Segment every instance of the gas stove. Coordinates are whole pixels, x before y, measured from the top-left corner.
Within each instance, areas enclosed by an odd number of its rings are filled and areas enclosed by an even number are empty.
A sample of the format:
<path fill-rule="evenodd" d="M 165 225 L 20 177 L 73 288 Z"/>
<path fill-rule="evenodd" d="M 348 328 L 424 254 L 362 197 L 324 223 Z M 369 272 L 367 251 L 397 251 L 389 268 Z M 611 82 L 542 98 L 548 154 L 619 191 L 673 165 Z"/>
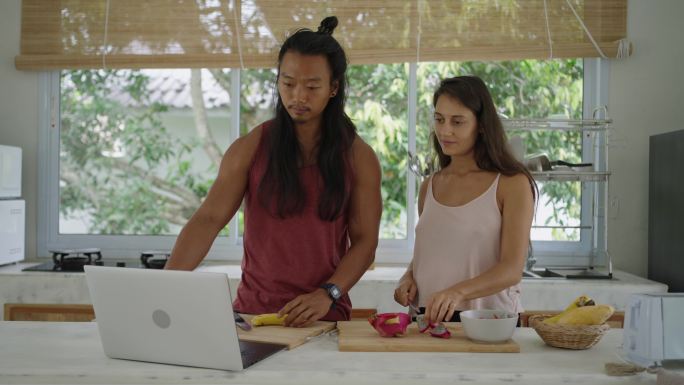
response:
<path fill-rule="evenodd" d="M 170 251 L 166 250 L 149 250 L 141 252 L 140 262 L 131 263 L 130 261 L 103 260 L 100 248 L 88 248 L 86 249 L 58 249 L 49 251 L 52 255 L 52 261 L 23 269 L 22 271 L 61 272 L 84 272 L 84 265 L 110 266 L 115 267 L 163 269 L 170 255 Z"/>

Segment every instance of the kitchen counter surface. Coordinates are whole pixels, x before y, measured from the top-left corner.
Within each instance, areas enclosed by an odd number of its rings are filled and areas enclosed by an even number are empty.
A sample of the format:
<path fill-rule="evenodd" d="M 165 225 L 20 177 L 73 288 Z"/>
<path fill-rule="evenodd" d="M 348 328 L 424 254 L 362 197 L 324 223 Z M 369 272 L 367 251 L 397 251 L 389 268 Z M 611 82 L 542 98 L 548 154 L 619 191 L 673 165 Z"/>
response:
<path fill-rule="evenodd" d="M 629 377 L 610 377 L 604 373 L 604 363 L 619 361 L 616 350 L 621 343 L 622 329 L 611 329 L 597 345 L 588 350 L 578 351 L 559 349 L 546 346 L 531 328 L 518 328 L 514 337 L 521 347 L 521 353 L 361 353 L 339 352 L 337 348 L 337 336 L 333 333 L 320 336 L 293 350 L 281 352 L 241 372 L 232 372 L 110 359 L 103 354 L 96 323 L 11 322 L 3 321 L 0 327 L 0 384 L 101 384 L 105 383 L 128 384 L 167 384 L 172 383 L 195 384 L 337 384 L 411 384 L 464 382 L 482 384 L 520 383 L 525 384 L 656 384 L 656 376 L 645 372 Z"/>
<path fill-rule="evenodd" d="M 523 279 L 521 283 L 522 297 L 522 304 L 525 310 L 562 310 L 576 297 L 583 294 L 588 295 L 600 303 L 609 304 L 620 310 L 624 309 L 630 294 L 667 292 L 667 285 L 645 279 L 622 271 L 615 271 L 613 280 L 587 279 L 582 280 L 560 279 Z M 0 319 L 2 319 L 2 303 L 89 304 L 90 300 L 84 273 L 25 272 L 21 270 L 37 263 L 20 263 L 0 267 Z M 354 308 L 365 308 L 376 309 L 380 312 L 404 311 L 405 309 L 393 301 L 393 293 L 398 281 L 406 267 L 379 266 L 374 269 L 367 271 L 361 279 L 349 292 Z M 232 294 L 235 294 L 241 275 L 240 265 L 230 264 L 205 263 L 196 270 L 223 273 L 228 275 Z"/>

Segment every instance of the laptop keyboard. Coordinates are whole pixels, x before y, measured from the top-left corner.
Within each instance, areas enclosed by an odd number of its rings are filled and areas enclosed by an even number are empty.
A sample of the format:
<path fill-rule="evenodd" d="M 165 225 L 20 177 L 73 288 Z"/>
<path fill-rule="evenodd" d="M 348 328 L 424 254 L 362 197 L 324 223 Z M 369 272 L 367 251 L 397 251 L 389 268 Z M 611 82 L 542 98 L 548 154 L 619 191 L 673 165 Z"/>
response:
<path fill-rule="evenodd" d="M 285 349 L 287 346 L 277 344 L 256 342 L 239 340 L 240 350 L 243 363 L 243 368 L 246 368 L 281 350 Z"/>

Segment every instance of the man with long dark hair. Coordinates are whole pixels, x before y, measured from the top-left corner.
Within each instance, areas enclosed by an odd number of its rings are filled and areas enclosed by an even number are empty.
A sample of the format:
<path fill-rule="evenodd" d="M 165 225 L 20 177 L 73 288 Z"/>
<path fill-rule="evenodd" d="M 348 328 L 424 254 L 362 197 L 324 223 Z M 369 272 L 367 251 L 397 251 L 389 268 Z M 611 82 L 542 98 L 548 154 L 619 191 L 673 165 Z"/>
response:
<path fill-rule="evenodd" d="M 224 155 L 217 178 L 206 199 L 181 232 L 167 264 L 168 269 L 194 269 L 205 256 L 217 234 L 235 214 L 244 198 L 245 204 L 244 254 L 242 264 L 242 276 L 234 306 L 236 311 L 251 314 L 273 313 L 288 314 L 284 324 L 291 326 L 306 326 L 317 320 L 345 320 L 350 318 L 351 303 L 347 293 L 360 278 L 374 259 L 382 207 L 380 189 L 380 167 L 375 153 L 356 133 L 356 128 L 344 111 L 347 58 L 342 48 L 332 35 L 338 19 L 329 17 L 324 19 L 316 32 L 306 29 L 299 30 L 284 41 L 278 56 L 277 99 L 275 118 L 259 126 L 233 143 Z"/>

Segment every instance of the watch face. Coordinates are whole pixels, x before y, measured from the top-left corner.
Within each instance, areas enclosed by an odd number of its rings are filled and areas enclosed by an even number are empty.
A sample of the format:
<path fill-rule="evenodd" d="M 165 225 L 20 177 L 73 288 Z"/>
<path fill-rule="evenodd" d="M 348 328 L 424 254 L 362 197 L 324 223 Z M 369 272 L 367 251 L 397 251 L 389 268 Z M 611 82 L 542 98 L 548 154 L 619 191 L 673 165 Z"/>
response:
<path fill-rule="evenodd" d="M 341 296 L 341 293 L 339 289 L 335 286 L 331 287 L 330 291 L 333 297 L 337 299 L 338 298 Z"/>

